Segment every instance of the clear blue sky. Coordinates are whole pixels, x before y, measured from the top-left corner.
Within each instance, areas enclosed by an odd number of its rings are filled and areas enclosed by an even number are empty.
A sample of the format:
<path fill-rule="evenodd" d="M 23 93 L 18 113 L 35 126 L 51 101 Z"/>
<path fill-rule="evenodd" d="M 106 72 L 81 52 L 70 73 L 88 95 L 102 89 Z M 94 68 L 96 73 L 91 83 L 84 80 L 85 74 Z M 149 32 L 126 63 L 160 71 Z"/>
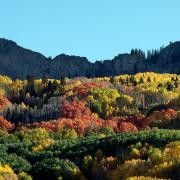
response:
<path fill-rule="evenodd" d="M 180 40 L 180 0 L 28 0 L 0 0 L 0 37 L 10 39 L 15 41 L 21 46 L 40 52 L 45 55 L 54 57 L 59 54 L 64 53 L 71 55 L 87 56 L 90 61 L 105 59 L 109 59 L 120 53 L 129 52 L 133 48 L 140 48 L 144 50 L 159 48 L 162 45 L 167 45 L 171 41 L 175 41 Z"/>

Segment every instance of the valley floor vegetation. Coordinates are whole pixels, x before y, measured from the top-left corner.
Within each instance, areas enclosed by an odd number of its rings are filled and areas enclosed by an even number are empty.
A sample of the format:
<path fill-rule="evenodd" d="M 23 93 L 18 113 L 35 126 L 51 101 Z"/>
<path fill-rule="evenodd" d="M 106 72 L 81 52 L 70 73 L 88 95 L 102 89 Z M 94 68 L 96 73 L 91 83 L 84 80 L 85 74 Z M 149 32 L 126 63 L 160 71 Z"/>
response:
<path fill-rule="evenodd" d="M 62 77 L 58 79 L 49 79 L 45 76 L 41 79 L 35 79 L 33 76 L 29 75 L 26 80 L 13 80 L 6 76 L 0 76 L 0 179 L 27 180 L 36 179 L 34 180 L 45 179 L 57 180 L 65 179 L 72 180 L 76 179 L 83 180 L 95 179 L 100 180 L 152 180 L 165 179 L 180 180 L 180 76 L 175 74 L 160 74 L 148 72 L 134 75 L 123 75 L 111 77 L 90 78 L 80 77 L 71 79 Z"/>

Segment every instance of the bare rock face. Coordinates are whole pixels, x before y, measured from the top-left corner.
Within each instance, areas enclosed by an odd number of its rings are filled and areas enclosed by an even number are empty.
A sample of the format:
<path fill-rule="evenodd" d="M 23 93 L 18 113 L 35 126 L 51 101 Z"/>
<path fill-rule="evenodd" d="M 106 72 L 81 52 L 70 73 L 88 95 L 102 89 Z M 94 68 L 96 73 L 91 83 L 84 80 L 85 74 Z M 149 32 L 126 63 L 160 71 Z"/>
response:
<path fill-rule="evenodd" d="M 50 78 L 54 78 L 59 79 L 61 76 L 68 77 L 84 76 L 88 77 L 107 76 L 111 76 L 121 74 L 133 74 L 138 72 L 142 72 L 149 71 L 163 73 L 180 73 L 180 42 L 176 42 L 171 44 L 165 48 L 158 51 L 153 52 L 148 58 L 145 57 L 145 53 L 140 50 L 132 50 L 130 54 L 120 54 L 111 60 L 97 61 L 94 63 L 89 62 L 86 57 L 70 56 L 63 54 L 57 56 L 53 59 L 47 58 L 41 54 L 18 46 L 15 42 L 4 39 L 0 39 L 0 74 L 9 76 L 13 78 L 24 79 L 29 75 L 33 75 L 37 78 L 41 78 L 43 75 L 47 75 Z"/>

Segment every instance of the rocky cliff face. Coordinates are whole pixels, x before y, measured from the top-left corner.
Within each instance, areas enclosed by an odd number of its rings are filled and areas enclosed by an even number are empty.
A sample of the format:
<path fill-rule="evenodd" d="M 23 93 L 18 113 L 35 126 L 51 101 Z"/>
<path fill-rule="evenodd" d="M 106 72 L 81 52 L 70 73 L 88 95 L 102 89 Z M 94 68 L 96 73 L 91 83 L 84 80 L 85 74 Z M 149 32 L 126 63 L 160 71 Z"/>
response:
<path fill-rule="evenodd" d="M 164 48 L 160 51 L 153 53 L 147 58 L 145 56 L 142 51 L 137 50 L 133 51 L 129 54 L 120 54 L 111 60 L 97 61 L 94 63 L 89 62 L 87 58 L 83 57 L 75 56 L 70 56 L 63 54 L 57 56 L 53 59 L 47 58 L 41 54 L 18 46 L 15 42 L 4 39 L 0 39 L 0 74 L 7 75 L 13 78 L 25 79 L 29 75 L 33 75 L 37 78 L 41 78 L 43 75 L 47 75 L 50 78 L 59 78 L 62 76 L 68 77 L 83 76 L 91 77 L 100 76 L 109 76 L 121 74 L 131 74 L 139 72 L 151 71 L 155 72 L 164 73 L 180 73 L 180 42 L 176 42 Z"/>

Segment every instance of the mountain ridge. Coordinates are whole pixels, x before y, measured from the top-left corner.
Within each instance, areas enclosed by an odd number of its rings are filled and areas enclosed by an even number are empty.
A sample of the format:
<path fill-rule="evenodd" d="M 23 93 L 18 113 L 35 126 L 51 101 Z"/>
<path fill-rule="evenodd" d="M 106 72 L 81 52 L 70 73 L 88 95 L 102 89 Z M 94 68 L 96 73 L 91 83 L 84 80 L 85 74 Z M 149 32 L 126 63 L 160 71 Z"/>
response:
<path fill-rule="evenodd" d="M 150 71 L 160 73 L 180 73 L 180 40 L 170 44 L 164 48 L 157 50 L 148 51 L 147 56 L 145 54 L 142 50 L 138 49 L 132 49 L 130 53 L 119 54 L 111 60 L 96 61 L 93 63 L 89 61 L 86 57 L 77 56 L 73 55 L 60 54 L 53 58 L 49 58 L 38 52 L 33 51 L 19 46 L 16 42 L 2 38 L 0 38 L 0 74 L 9 76 L 14 79 L 25 79 L 29 75 L 33 75 L 37 78 L 42 78 L 45 74 L 50 78 L 54 78 L 58 79 L 62 76 L 67 77 L 73 77 L 82 76 L 91 77 L 112 76 L 120 74 L 134 74 L 138 72 L 143 72 Z"/>

